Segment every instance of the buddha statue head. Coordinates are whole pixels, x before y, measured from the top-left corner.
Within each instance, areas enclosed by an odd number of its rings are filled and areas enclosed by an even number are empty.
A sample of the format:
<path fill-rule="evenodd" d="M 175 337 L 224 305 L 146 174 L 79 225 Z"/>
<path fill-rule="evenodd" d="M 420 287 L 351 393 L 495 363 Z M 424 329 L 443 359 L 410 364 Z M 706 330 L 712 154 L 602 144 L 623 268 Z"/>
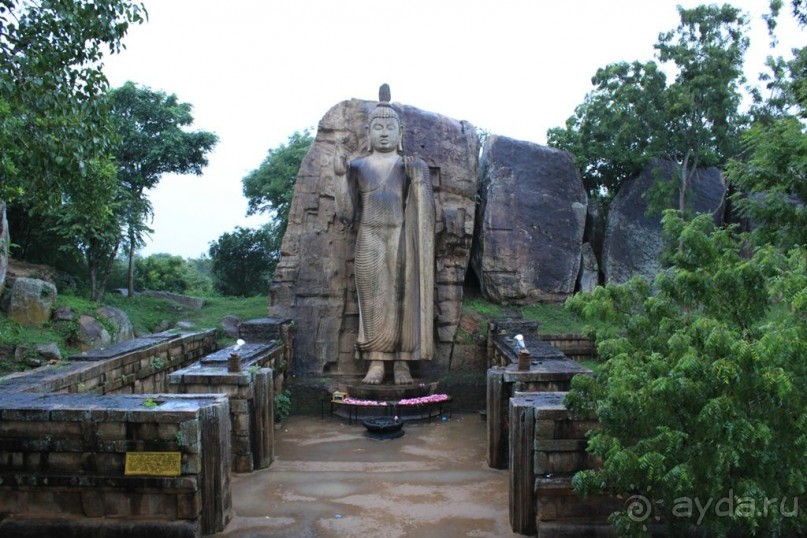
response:
<path fill-rule="evenodd" d="M 379 102 L 371 114 L 369 120 L 368 126 L 369 150 L 385 153 L 396 151 L 402 151 L 402 139 L 403 129 L 398 114 L 390 103 L 390 90 L 388 84 L 383 84 L 379 90 Z"/>

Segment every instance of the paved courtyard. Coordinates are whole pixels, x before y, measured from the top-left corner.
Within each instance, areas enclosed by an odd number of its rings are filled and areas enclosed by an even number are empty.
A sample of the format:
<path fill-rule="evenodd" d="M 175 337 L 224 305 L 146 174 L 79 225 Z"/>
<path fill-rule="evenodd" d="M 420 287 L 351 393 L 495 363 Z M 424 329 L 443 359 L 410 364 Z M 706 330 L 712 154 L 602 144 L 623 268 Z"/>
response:
<path fill-rule="evenodd" d="M 404 437 L 382 441 L 369 439 L 362 425 L 350 425 L 338 418 L 292 417 L 276 433 L 275 460 L 270 469 L 233 476 L 233 504 L 235 516 L 224 532 L 214 535 L 221 538 L 302 537 L 487 537 L 521 536 L 510 530 L 508 511 L 508 471 L 487 468 L 486 459 L 485 423 L 475 414 L 455 415 L 444 422 L 406 423 Z"/>

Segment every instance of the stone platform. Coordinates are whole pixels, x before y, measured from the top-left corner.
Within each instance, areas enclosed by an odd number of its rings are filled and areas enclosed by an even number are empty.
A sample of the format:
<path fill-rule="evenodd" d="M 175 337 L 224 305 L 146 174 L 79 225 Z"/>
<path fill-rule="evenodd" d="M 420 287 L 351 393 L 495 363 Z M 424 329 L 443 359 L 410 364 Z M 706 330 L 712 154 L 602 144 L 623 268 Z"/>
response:
<path fill-rule="evenodd" d="M 438 382 L 428 382 L 417 380 L 413 384 L 399 385 L 388 384 L 374 385 L 361 383 L 360 378 L 356 377 L 332 385 L 323 393 L 320 411 L 321 416 L 329 415 L 347 419 L 350 424 L 366 419 L 387 416 L 398 416 L 404 421 L 423 420 L 433 420 L 451 412 L 451 397 L 447 401 L 410 405 L 398 405 L 399 400 L 419 398 L 438 393 Z M 347 395 L 348 401 L 334 401 L 333 390 Z M 380 402 L 379 405 L 350 404 L 350 399 L 354 400 Z"/>
<path fill-rule="evenodd" d="M 391 385 L 387 384 L 377 385 L 366 384 L 358 382 L 353 383 L 340 384 L 340 390 L 346 393 L 353 398 L 362 399 L 384 401 L 396 401 L 406 398 L 415 398 L 425 396 L 436 393 L 439 382 L 419 382 L 403 385 Z"/>

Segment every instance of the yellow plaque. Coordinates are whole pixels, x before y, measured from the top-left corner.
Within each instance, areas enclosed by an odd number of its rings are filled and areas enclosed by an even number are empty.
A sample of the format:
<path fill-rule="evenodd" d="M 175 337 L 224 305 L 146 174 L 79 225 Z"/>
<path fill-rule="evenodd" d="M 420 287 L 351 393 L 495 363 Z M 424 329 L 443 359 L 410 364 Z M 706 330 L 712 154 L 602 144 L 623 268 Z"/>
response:
<path fill-rule="evenodd" d="M 181 473 L 181 452 L 127 452 L 125 456 L 125 466 L 124 475 L 163 476 L 179 476 Z"/>

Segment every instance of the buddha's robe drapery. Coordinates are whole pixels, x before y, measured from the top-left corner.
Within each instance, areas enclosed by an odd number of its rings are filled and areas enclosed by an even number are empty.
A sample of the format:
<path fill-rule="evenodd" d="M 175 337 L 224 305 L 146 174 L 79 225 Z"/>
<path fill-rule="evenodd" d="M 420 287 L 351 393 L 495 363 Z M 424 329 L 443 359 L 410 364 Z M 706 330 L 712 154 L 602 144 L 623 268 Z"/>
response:
<path fill-rule="evenodd" d="M 434 233 L 435 209 L 429 171 L 425 161 L 409 157 L 408 167 L 400 157 L 387 173 L 379 175 L 365 157 L 351 161 L 349 183 L 354 189 L 352 198 L 359 207 L 355 215 L 359 218 L 354 267 L 359 307 L 359 332 L 356 346 L 358 358 L 369 360 L 427 360 L 433 357 Z"/>

